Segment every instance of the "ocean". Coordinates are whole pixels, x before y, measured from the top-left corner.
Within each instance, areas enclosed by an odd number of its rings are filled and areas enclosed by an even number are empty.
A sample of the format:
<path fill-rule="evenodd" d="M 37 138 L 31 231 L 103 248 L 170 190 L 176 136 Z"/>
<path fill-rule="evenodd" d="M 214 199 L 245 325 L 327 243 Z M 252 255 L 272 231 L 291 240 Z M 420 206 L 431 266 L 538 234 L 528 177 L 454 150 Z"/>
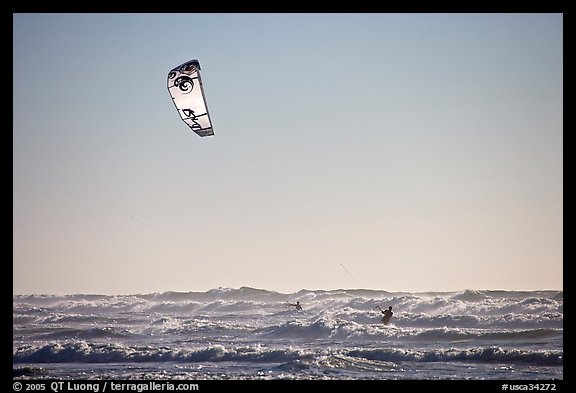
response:
<path fill-rule="evenodd" d="M 303 290 L 288 294 L 266 290 L 243 287 L 238 289 L 220 288 L 202 292 L 172 292 L 124 295 L 75 294 L 69 295 L 13 295 L 13 379 L 18 380 L 109 380 L 472 380 L 563 380 L 563 291 L 512 291 L 470 290 L 455 292 L 392 292 L 359 289 L 319 290 Z M 388 326 L 380 322 L 382 315 L 376 306 L 384 309 L 392 305 L 394 314 Z M 298 311 L 286 302 L 302 303 L 303 311 Z"/>

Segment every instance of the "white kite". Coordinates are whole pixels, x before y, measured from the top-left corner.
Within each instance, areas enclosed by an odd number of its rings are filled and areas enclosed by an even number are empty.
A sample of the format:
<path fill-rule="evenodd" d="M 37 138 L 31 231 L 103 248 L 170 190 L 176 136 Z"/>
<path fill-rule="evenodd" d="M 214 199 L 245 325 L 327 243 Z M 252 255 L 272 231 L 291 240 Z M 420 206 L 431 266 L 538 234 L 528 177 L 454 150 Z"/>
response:
<path fill-rule="evenodd" d="M 168 90 L 182 120 L 197 134 L 202 137 L 214 135 L 211 119 L 209 115 L 200 74 L 200 65 L 198 60 L 194 59 L 174 68 L 169 72 L 167 82 Z"/>

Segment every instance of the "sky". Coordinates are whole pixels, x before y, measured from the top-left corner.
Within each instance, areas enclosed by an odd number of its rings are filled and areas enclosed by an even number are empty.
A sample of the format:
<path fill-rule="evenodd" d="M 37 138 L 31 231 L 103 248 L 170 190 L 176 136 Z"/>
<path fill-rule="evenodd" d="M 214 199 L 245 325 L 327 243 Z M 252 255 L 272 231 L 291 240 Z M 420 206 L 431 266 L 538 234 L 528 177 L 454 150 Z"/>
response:
<path fill-rule="evenodd" d="M 304 289 L 364 288 L 408 292 L 498 289 L 511 290 L 563 289 L 563 14 L 247 14 L 65 14 L 13 14 L 13 294 L 126 294 L 250 287 L 289 293 Z M 182 122 L 167 92 L 167 73 L 192 58 L 200 61 L 203 85 L 215 135 L 201 139 Z"/>

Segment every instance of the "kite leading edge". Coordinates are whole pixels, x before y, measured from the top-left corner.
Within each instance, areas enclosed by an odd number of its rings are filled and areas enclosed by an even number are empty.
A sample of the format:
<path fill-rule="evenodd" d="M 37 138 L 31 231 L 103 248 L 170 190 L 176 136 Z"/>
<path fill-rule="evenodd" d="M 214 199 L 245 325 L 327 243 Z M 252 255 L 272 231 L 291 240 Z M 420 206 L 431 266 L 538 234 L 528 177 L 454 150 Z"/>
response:
<path fill-rule="evenodd" d="M 200 74 L 200 65 L 198 60 L 194 59 L 174 68 L 169 72 L 167 82 L 168 90 L 181 118 L 190 128 L 193 131 L 201 137 L 214 135 L 211 119 L 209 115 Z"/>

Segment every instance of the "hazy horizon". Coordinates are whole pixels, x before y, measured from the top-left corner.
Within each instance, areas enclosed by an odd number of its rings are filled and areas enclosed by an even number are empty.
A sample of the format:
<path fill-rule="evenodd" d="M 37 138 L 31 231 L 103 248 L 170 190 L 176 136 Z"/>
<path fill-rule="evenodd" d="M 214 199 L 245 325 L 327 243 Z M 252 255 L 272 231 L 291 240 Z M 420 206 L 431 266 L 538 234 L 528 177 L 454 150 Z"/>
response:
<path fill-rule="evenodd" d="M 293 291 L 278 291 L 271 289 L 242 286 L 237 288 L 225 287 L 220 287 L 203 290 L 166 290 L 146 292 L 122 293 L 89 292 L 85 293 L 14 293 L 13 296 L 74 296 L 78 295 L 97 296 L 141 296 L 172 293 L 179 294 L 198 293 L 202 294 L 220 290 L 227 291 L 254 290 L 281 294 L 282 295 L 290 295 L 297 294 L 301 292 L 331 292 L 346 291 L 369 292 L 383 292 L 396 295 L 403 294 L 431 294 L 436 293 L 440 294 L 455 293 L 499 292 L 516 293 L 551 292 L 563 292 L 563 289 L 541 289 L 525 290 L 503 289 L 477 289 L 469 288 L 454 290 L 444 290 L 438 291 L 434 290 L 422 291 L 388 291 L 384 289 L 364 288 L 344 288 L 322 289 L 304 288 Z"/>

